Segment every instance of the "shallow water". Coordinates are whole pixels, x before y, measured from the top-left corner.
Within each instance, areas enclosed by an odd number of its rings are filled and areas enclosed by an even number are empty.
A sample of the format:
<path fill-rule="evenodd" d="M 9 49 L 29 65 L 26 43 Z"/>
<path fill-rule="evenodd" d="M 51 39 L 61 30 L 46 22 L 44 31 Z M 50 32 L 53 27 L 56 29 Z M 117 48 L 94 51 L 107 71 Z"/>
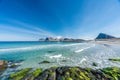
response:
<path fill-rule="evenodd" d="M 28 68 L 28 67 L 32 68 L 36 68 L 40 67 L 44 69 L 48 68 L 52 66 L 77 66 L 84 67 L 97 68 L 101 68 L 115 66 L 119 66 L 120 68 L 120 63 L 118 62 L 112 62 L 107 60 L 110 58 L 120 58 L 120 46 L 101 45 L 97 44 L 85 43 L 72 43 L 54 42 L 0 42 L 0 59 L 6 60 L 10 60 L 14 61 L 19 60 L 24 60 L 21 64 L 16 70 L 23 68 Z M 46 64 L 39 64 L 39 63 L 44 60 L 47 60 L 51 62 L 52 63 Z M 92 66 L 92 63 L 95 62 L 98 64 L 98 67 L 96 67 Z M 12 72 L 9 68 L 7 71 L 7 73 Z"/>

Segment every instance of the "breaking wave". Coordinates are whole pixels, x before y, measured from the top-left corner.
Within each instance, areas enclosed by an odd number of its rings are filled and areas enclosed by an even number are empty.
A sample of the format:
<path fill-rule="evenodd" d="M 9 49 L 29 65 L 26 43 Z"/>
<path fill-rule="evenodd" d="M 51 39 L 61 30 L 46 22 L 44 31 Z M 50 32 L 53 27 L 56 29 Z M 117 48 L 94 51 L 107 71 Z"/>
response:
<path fill-rule="evenodd" d="M 44 56 L 51 58 L 49 59 L 58 58 L 62 58 L 63 57 L 62 54 L 57 54 L 59 55 L 46 55 Z"/>
<path fill-rule="evenodd" d="M 58 44 L 44 45 L 40 45 L 32 46 L 32 45 L 29 47 L 20 47 L 12 48 L 8 48 L 0 49 L 0 52 L 4 52 L 15 51 L 23 51 L 36 50 L 47 48 L 54 47 L 65 47 L 74 46 L 78 46 L 82 44 L 80 43 L 74 43 L 72 44 Z"/>
<path fill-rule="evenodd" d="M 0 52 L 4 52 L 13 51 L 21 51 L 30 50 L 34 50 L 46 48 L 51 46 L 52 45 L 48 45 L 46 46 L 37 46 L 25 47 L 14 48 L 10 48 L 0 49 Z"/>
<path fill-rule="evenodd" d="M 83 48 L 75 51 L 77 53 L 81 52 L 90 48 L 95 46 L 95 44 L 92 46 Z"/>

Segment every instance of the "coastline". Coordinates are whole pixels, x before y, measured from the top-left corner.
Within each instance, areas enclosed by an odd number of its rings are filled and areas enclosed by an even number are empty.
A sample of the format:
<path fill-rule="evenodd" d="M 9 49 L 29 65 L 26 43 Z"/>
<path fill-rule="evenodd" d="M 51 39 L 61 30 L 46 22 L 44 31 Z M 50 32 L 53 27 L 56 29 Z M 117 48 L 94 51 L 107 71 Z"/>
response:
<path fill-rule="evenodd" d="M 0 74 L 1 72 L 0 77 L 0 79 L 3 80 L 119 80 L 120 78 L 120 67 L 114 67 L 116 66 L 110 67 L 106 67 L 101 69 L 95 68 L 97 69 L 94 69 L 87 67 L 84 68 L 79 66 L 53 66 L 49 68 L 45 69 L 40 68 L 40 67 L 35 69 L 33 68 L 28 68 L 30 67 L 26 68 L 20 69 L 7 75 L 4 75 L 3 77 L 2 73 L 4 73 L 5 69 L 6 71 L 8 67 L 9 68 L 14 69 L 19 66 L 16 64 L 15 63 L 17 62 L 13 62 L 13 63 L 9 61 L 1 60 L 0 65 Z M 43 61 L 39 64 L 51 64 L 51 62 L 47 61 Z M 109 61 L 111 61 L 120 62 L 120 59 L 109 59 Z M 93 62 L 92 66 L 97 67 L 98 65 L 97 63 Z M 18 61 L 21 62 L 23 61 Z"/>
<path fill-rule="evenodd" d="M 103 44 L 108 45 L 119 46 L 120 44 L 120 40 L 115 40 L 109 39 L 107 40 L 93 40 L 89 41 L 89 43 L 98 44 L 102 44 L 105 45 Z"/>
<path fill-rule="evenodd" d="M 29 68 L 22 69 L 9 75 L 5 80 L 119 80 L 120 76 L 120 68 L 118 67 L 109 67 L 101 69 L 95 69 L 87 68 L 83 68 L 75 66 L 76 67 L 65 66 L 59 67 L 53 66 L 53 67 L 43 70 L 40 68 L 35 69 Z"/>
<path fill-rule="evenodd" d="M 96 68 L 93 68 L 95 69 L 89 67 L 87 68 L 79 66 L 80 67 L 75 67 L 77 66 L 73 64 L 73 66 L 67 66 L 66 59 L 60 59 L 61 63 L 65 64 L 65 66 L 61 66 L 57 65 L 57 67 L 53 65 L 53 67 L 49 68 L 48 68 L 44 70 L 41 67 L 37 68 L 33 68 L 29 67 L 20 69 L 16 71 L 14 69 L 17 69 L 17 67 L 22 66 L 18 63 L 23 61 L 24 63 L 24 60 L 19 61 L 18 62 L 14 61 L 13 62 L 7 61 L 11 63 L 8 67 L 9 69 L 13 69 L 13 70 L 13 72 L 8 75 L 3 75 L 8 79 L 2 79 L 5 80 L 49 80 L 47 79 L 51 80 L 89 80 L 93 79 L 102 80 L 119 80 L 120 74 L 118 76 L 118 71 L 120 71 L 119 65 L 118 67 L 111 66 L 113 67 L 111 67 L 97 68 L 97 65 L 99 66 L 99 62 L 98 64 L 96 62 L 92 63 L 94 61 L 90 62 L 93 64 L 88 64 Z M 61 49 L 60 51 L 65 49 L 65 50 L 70 46 L 72 46 L 68 48 L 70 49 L 77 46 L 78 48 L 77 50 L 76 47 L 74 51 L 79 51 L 77 52 L 72 53 L 68 53 L 69 55 L 71 54 L 75 56 L 77 54 L 82 55 L 81 53 L 90 49 L 91 48 L 94 47 L 96 47 L 92 45 L 92 47 L 91 46 L 91 44 L 89 45 L 88 44 L 90 43 L 97 44 L 101 44 L 108 45 L 113 45 L 113 43 L 108 41 L 97 41 L 93 42 L 91 41 L 87 42 L 82 44 L 80 42 L 79 46 L 78 44 L 68 44 L 54 45 L 53 44 L 52 49 L 58 47 L 60 48 L 58 50 Z M 51 50 L 51 48 L 49 45 L 49 49 L 44 51 L 43 53 L 53 54 L 55 55 L 51 55 L 56 61 L 57 59 L 59 54 L 58 54 L 54 54 L 57 52 L 58 53 L 57 50 Z M 56 63 L 48 60 L 48 62 L 47 59 L 42 59 L 42 60 L 43 62 L 42 63 L 39 59 L 38 65 L 46 64 L 50 65 L 55 63 L 56 65 L 57 61 Z M 80 60 L 85 60 L 85 58 L 77 59 L 81 57 L 76 57 L 77 63 L 80 62 L 82 61 Z M 29 51 L 28 55 L 31 52 L 32 58 L 33 56 L 33 52 L 30 51 Z M 98 49 L 100 48 L 103 49 L 100 45 L 95 45 L 98 46 Z M 41 56 L 39 53 L 40 57 L 36 56 L 34 57 L 40 59 L 41 57 Z M 110 73 L 104 72 L 103 70 L 106 70 L 110 72 Z M 38 48 L 38 45 L 41 46 L 43 46 L 42 45 L 37 44 L 37 47 L 33 46 L 36 48 Z M 49 55 L 47 56 L 45 54 L 44 56 L 45 58 L 45 55 L 47 58 L 51 56 Z M 81 45 L 85 47 L 82 48 L 78 47 Z M 29 50 L 25 48 L 23 51 L 24 53 L 24 50 L 27 51 Z M 63 55 L 62 53 L 60 57 L 63 57 Z M 115 60 L 116 62 L 116 59 L 109 59 L 111 60 Z M 109 73 L 116 74 L 111 76 L 112 75 Z M 17 48 L 21 50 L 19 51 L 22 51 L 21 48 Z M 91 70 L 89 71 L 85 70 L 87 69 Z M 33 51 L 33 47 L 29 49 L 32 49 Z M 89 58 L 88 61 L 91 61 Z M 108 59 L 106 58 L 104 59 L 106 60 Z M 35 61 L 34 59 L 31 61 Z M 59 79 L 57 78 L 55 77 L 59 77 Z M 90 48 L 89 48 L 87 47 L 90 46 Z M 44 62 L 43 60 L 47 60 L 45 61 Z M 57 72 L 55 71 L 60 70 Z M 45 47 L 47 46 L 45 45 L 44 45 Z M 42 48 L 40 47 L 40 48 L 38 50 Z M 98 50 L 96 51 L 100 52 Z M 85 53 L 83 55 L 87 53 L 85 52 Z M 95 54 L 96 53 L 92 54 L 95 55 Z M 93 58 L 92 56 L 91 60 Z M 113 71 L 114 69 L 115 71 L 115 72 Z M 18 64 L 18 65 L 14 65 L 17 64 Z M 62 46 L 62 50 L 61 48 Z M 63 52 L 65 51 L 61 51 Z M 97 53 L 96 55 L 98 55 Z M 55 56 L 57 55 L 57 57 Z M 103 59 L 105 58 L 101 58 Z M 80 65 L 82 65 L 81 63 Z M 94 48 L 93 49 L 94 51 Z M 36 49 L 35 50 L 36 52 Z M 41 53 L 41 50 L 40 51 Z M 66 55 L 66 52 L 65 53 Z M 78 72 L 80 73 L 77 73 Z M 28 75 L 25 75 L 26 74 Z M 46 77 L 47 75 L 47 78 Z M 78 77 L 75 77 L 76 76 Z M 18 79 L 19 78 L 21 79 Z"/>

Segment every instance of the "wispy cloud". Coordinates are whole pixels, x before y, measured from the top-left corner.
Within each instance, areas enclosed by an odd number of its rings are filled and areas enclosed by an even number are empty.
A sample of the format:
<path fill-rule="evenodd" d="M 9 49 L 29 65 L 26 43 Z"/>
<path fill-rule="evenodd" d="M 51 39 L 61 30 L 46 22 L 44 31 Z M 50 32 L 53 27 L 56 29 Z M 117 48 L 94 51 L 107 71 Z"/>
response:
<path fill-rule="evenodd" d="M 30 30 L 31 30 L 40 34 L 40 33 L 45 35 L 52 36 L 56 36 L 54 34 L 46 30 L 41 29 L 39 25 L 39 27 L 29 24 L 15 20 L 9 20 L 10 22 L 18 25 L 29 29 Z"/>
<path fill-rule="evenodd" d="M 16 24 L 17 26 L 8 25 L 4 24 L 0 24 L 1 30 L 3 28 L 7 30 L 18 31 L 23 33 L 32 34 L 40 36 L 56 36 L 54 34 L 48 31 L 44 30 L 39 27 L 37 27 L 33 25 L 22 22 L 15 20 L 8 19 L 7 21 L 13 24 Z"/>
<path fill-rule="evenodd" d="M 53 36 L 51 37 L 55 36 L 57 36 L 52 33 L 46 30 L 44 30 L 39 27 L 37 27 L 33 25 L 22 22 L 16 20 L 12 20 L 8 19 L 3 21 L 6 21 L 5 23 L 0 23 L 0 33 L 1 31 L 0 37 L 1 37 L 0 41 L 5 41 L 3 40 L 7 41 L 5 40 L 9 41 L 13 40 L 17 41 L 15 40 L 28 40 L 26 41 L 31 40 L 29 41 L 33 40 L 37 40 L 42 37 L 44 38 L 45 37 Z M 7 24 L 6 22 L 7 22 L 9 23 Z"/>

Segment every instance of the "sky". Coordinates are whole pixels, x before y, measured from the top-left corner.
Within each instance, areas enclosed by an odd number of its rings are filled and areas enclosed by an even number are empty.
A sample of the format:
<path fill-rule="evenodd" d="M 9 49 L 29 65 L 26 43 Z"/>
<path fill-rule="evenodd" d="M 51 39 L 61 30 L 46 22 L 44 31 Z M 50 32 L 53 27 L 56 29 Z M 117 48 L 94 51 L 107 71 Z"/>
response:
<path fill-rule="evenodd" d="M 0 41 L 36 41 L 40 38 L 51 37 L 57 37 L 59 36 L 71 38 L 90 39 L 94 39 L 100 32 L 108 34 L 118 37 L 120 37 L 120 0 L 0 0 Z"/>

